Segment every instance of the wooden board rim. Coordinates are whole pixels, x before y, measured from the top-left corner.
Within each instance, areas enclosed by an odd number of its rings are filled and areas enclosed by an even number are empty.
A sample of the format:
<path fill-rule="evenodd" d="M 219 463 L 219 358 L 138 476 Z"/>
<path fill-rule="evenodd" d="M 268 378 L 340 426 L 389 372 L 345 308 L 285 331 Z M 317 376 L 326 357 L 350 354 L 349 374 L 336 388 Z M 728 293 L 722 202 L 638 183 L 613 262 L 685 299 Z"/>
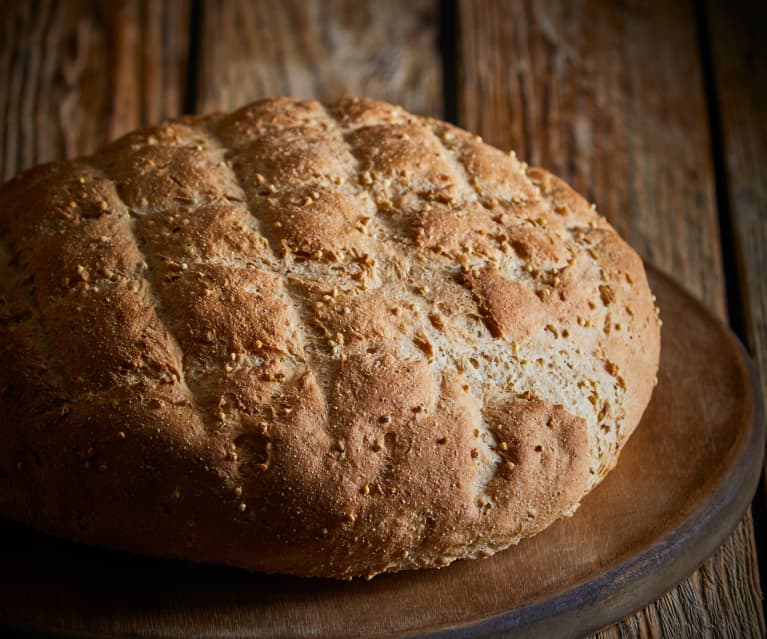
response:
<path fill-rule="evenodd" d="M 740 449 L 735 452 L 731 470 L 689 518 L 678 528 L 671 530 L 656 543 L 597 578 L 576 586 L 556 596 L 477 621 L 432 631 L 407 633 L 404 637 L 459 639 L 471 639 L 509 633 L 516 639 L 538 638 L 563 639 L 595 631 L 619 620 L 657 599 L 702 565 L 728 537 L 738 524 L 750 504 L 762 473 L 765 443 L 765 415 L 755 365 L 739 338 L 701 302 L 663 271 L 646 263 L 646 268 L 651 279 L 663 279 L 700 312 L 716 323 L 721 333 L 728 339 L 749 384 L 747 389 L 751 403 L 750 433 L 739 439 Z M 644 596 L 638 600 L 633 594 L 644 587 Z M 657 580 L 658 571 L 663 571 L 663 579 Z"/>

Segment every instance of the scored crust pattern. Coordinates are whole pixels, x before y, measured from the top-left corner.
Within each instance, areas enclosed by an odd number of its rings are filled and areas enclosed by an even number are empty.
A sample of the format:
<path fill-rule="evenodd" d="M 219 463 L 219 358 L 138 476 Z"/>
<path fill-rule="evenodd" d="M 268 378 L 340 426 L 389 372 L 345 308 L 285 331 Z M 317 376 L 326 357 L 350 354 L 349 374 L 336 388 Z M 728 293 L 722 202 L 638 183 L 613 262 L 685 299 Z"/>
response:
<path fill-rule="evenodd" d="M 2 246 L 0 326 L 0 428 L 7 445 L 0 454 L 0 511 L 55 534 L 136 551 L 223 562 L 266 571 L 340 577 L 447 564 L 457 558 L 491 554 L 573 512 L 582 498 L 610 469 L 648 402 L 658 365 L 659 323 L 640 259 L 581 197 L 546 171 L 531 168 L 457 128 L 380 102 L 348 98 L 330 106 L 281 98 L 260 101 L 229 114 L 186 118 L 127 135 L 87 159 L 49 164 L 27 171 L 0 188 Z"/>

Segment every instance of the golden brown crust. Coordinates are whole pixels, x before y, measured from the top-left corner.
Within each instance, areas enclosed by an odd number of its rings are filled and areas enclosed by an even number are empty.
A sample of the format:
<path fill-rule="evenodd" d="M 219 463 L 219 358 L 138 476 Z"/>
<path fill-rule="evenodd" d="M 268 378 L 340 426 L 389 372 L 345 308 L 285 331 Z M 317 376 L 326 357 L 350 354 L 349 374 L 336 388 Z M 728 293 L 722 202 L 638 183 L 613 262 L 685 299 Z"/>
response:
<path fill-rule="evenodd" d="M 227 563 L 264 571 L 342 577 L 446 564 L 457 558 L 491 554 L 573 512 L 580 500 L 609 470 L 648 402 L 658 364 L 659 328 L 641 260 L 582 198 L 544 170 L 530 168 L 451 125 L 409 114 L 397 106 L 351 98 L 330 106 L 280 98 L 253 103 L 233 113 L 184 119 L 127 135 L 89 158 L 34 168 L 0 187 L 0 489 L 0 512 L 56 534 L 129 550 Z"/>

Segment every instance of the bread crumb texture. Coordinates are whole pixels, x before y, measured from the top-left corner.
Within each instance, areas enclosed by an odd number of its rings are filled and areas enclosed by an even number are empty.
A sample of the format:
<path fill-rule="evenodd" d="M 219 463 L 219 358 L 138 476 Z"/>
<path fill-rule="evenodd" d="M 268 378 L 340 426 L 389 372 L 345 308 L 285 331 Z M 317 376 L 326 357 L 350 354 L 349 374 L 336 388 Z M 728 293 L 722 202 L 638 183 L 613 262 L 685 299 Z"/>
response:
<path fill-rule="evenodd" d="M 348 98 L 332 105 L 278 98 L 253 103 L 232 113 L 185 118 L 129 134 L 88 158 L 33 167 L 0 187 L 0 513 L 54 534 L 105 546 L 298 575 L 346 578 L 396 570 L 444 566 L 456 559 L 490 555 L 574 512 L 583 496 L 609 471 L 649 400 L 659 360 L 659 322 L 641 260 L 582 197 L 543 169 L 532 168 L 455 127 L 381 102 Z"/>

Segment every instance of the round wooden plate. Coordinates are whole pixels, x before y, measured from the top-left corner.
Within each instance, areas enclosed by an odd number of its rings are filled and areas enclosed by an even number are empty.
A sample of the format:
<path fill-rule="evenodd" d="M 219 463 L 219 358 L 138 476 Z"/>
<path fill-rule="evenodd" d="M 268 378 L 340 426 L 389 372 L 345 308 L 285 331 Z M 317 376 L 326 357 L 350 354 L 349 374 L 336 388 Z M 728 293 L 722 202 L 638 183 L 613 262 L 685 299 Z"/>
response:
<path fill-rule="evenodd" d="M 615 470 L 585 499 L 575 517 L 561 521 L 539 535 L 489 559 L 459 562 L 446 569 L 381 576 L 371 581 L 339 582 L 253 574 L 233 569 L 130 556 L 54 540 L 7 522 L 0 527 L 0 625 L 30 633 L 82 637 L 358 637 L 423 636 L 476 637 L 504 633 L 505 637 L 569 637 L 602 627 L 657 598 L 696 568 L 728 536 L 749 504 L 760 476 L 764 443 L 764 424 L 749 362 L 736 338 L 700 304 L 667 277 L 651 269 L 651 282 L 663 314 L 662 359 L 658 385 L 643 421 L 627 445 Z"/>

